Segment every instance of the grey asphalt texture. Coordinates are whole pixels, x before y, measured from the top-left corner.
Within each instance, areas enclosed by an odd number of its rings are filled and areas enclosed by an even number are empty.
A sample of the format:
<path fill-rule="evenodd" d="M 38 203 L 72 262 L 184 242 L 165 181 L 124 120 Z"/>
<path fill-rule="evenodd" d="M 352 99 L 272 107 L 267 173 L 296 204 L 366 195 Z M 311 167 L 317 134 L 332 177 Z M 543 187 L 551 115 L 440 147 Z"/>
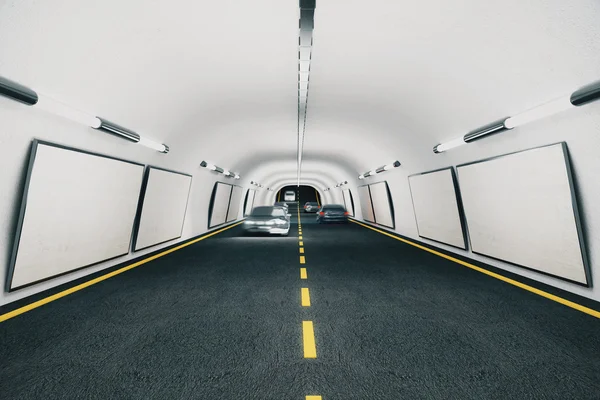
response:
<path fill-rule="evenodd" d="M 323 395 L 323 399 L 600 399 L 600 320 L 354 224 L 317 226 L 314 214 L 302 215 L 306 265 L 300 265 L 296 224 L 288 237 L 245 236 L 239 226 L 0 324 L 0 399 L 302 399 L 311 394 Z M 314 321 L 318 358 L 303 359 L 302 320 Z M 311 307 L 300 306 L 300 287 L 310 288 Z M 308 280 L 300 280 L 299 267 L 307 267 Z"/>

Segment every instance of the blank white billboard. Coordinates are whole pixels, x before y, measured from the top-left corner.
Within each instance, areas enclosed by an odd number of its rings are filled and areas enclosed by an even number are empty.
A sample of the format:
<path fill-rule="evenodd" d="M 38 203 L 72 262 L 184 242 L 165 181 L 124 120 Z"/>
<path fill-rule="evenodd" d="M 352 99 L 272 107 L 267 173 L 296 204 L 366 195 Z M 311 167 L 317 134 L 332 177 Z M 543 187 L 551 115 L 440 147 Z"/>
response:
<path fill-rule="evenodd" d="M 349 189 L 344 189 L 342 193 L 343 193 L 343 197 L 345 205 L 346 210 L 350 213 L 351 216 L 354 216 L 354 212 L 350 191 Z"/>
<path fill-rule="evenodd" d="M 227 222 L 235 221 L 238 217 L 243 190 L 243 188 L 238 186 L 234 186 L 230 201 L 229 208 L 227 215 Z"/>
<path fill-rule="evenodd" d="M 455 185 L 455 179 L 452 168 L 409 176 L 409 182 L 413 205 L 419 236 L 461 248 L 466 249 L 465 238 L 459 210 Z"/>
<path fill-rule="evenodd" d="M 366 221 L 374 223 L 375 221 L 371 200 L 371 198 L 368 185 L 358 187 L 358 191 L 361 208 L 363 219 Z"/>
<path fill-rule="evenodd" d="M 232 185 L 225 184 L 217 181 L 215 188 L 215 192 L 211 206 L 211 210 L 212 210 L 210 218 L 209 228 L 225 223 L 226 221 L 227 214 L 230 197 L 232 189 Z"/>
<path fill-rule="evenodd" d="M 192 179 L 190 175 L 150 167 L 148 171 L 140 218 L 135 241 L 134 250 L 140 250 L 158 244 L 181 237 Z"/>
<path fill-rule="evenodd" d="M 10 268 L 9 289 L 13 290 L 104 261 L 128 254 L 144 172 L 143 165 L 68 148 L 35 140 L 33 145 Z"/>
<path fill-rule="evenodd" d="M 375 223 L 388 227 L 393 229 L 395 224 L 388 190 L 387 183 L 384 181 L 368 185 L 371 193 L 371 198 L 373 205 L 375 219 Z"/>
<path fill-rule="evenodd" d="M 245 216 L 250 215 L 253 208 L 255 194 L 255 190 L 251 189 L 248 189 L 244 213 Z"/>
<path fill-rule="evenodd" d="M 588 268 L 571 177 L 566 143 L 552 145 L 502 156 L 469 164 L 458 166 L 458 175 L 471 246 L 474 252 L 582 284 L 588 284 Z"/>

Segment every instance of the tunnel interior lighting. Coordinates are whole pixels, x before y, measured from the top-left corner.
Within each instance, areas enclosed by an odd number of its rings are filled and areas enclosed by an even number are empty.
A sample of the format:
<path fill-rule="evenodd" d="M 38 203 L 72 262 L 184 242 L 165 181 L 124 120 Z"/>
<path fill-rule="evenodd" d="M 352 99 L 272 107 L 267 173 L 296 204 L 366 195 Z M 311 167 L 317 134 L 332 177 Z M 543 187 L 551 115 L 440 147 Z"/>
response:
<path fill-rule="evenodd" d="M 101 127 L 101 120 L 97 117 L 78 110 L 52 98 L 42 94 L 38 94 L 38 100 L 35 107 L 56 115 L 82 124 L 91 127 L 98 129 Z"/>
<path fill-rule="evenodd" d="M 158 151 L 164 153 L 168 153 L 169 149 L 170 148 L 166 145 L 162 143 L 156 142 L 152 140 L 142 137 L 140 137 L 138 144 L 139 142 L 139 144 Z"/>
<path fill-rule="evenodd" d="M 201 167 L 206 168 L 212 171 L 223 174 L 226 177 L 237 179 L 241 179 L 240 178 L 239 174 L 232 172 L 228 170 L 209 163 L 203 160 L 200 164 Z"/>
<path fill-rule="evenodd" d="M 382 172 L 391 170 L 400 166 L 402 164 L 397 160 L 393 162 L 380 167 L 375 169 L 376 170 L 371 170 L 360 175 L 357 178 L 361 180 L 366 178 L 377 174 Z"/>
<path fill-rule="evenodd" d="M 508 130 L 518 126 L 537 120 L 547 117 L 574 107 L 574 106 L 571 102 L 570 96 L 559 98 L 524 112 L 508 118 L 505 121 L 505 125 Z"/>
<path fill-rule="evenodd" d="M 13 100 L 29 105 L 35 105 L 38 101 L 38 94 L 33 90 L 29 88 L 5 78 L 0 76 L 0 95 L 4 96 Z"/>
<path fill-rule="evenodd" d="M 600 80 L 591 84 L 585 86 L 573 92 L 568 96 L 561 97 L 538 106 L 516 115 L 497 121 L 479 129 L 468 133 L 461 137 L 448 142 L 436 145 L 433 149 L 433 153 L 440 153 L 487 136 L 507 130 L 565 111 L 574 107 L 581 106 L 600 99 Z"/>

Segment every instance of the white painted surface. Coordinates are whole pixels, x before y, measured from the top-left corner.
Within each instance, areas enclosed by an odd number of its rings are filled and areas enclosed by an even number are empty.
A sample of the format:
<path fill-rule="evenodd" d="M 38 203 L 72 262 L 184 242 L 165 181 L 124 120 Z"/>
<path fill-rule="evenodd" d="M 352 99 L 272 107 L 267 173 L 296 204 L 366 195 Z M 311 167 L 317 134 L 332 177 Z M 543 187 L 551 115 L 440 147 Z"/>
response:
<path fill-rule="evenodd" d="M 212 207 L 212 211 L 209 228 L 211 228 L 222 224 L 226 222 L 226 218 L 231 194 L 232 190 L 232 185 L 216 182 L 216 192 L 213 201 Z"/>
<path fill-rule="evenodd" d="M 37 148 L 26 197 L 26 209 L 23 220 L 11 285 L 13 289 L 128 253 L 135 215 L 143 177 L 144 166 L 41 144 Z"/>
<path fill-rule="evenodd" d="M 562 144 L 557 144 L 501 157 L 479 163 L 458 167 L 458 174 L 472 250 L 477 253 L 483 254 L 577 282 L 586 283 L 585 272 L 572 203 L 570 183 L 568 177 Z"/>
<path fill-rule="evenodd" d="M 238 186 L 234 186 L 233 189 L 229 206 L 229 209 L 227 215 L 227 222 L 231 222 L 238 219 L 239 212 L 241 205 L 240 205 L 242 198 L 243 188 Z"/>
<path fill-rule="evenodd" d="M 410 176 L 409 181 L 419 236 L 442 242 L 465 249 L 466 248 L 459 211 L 454 183 L 451 169 L 417 175 Z"/>
<path fill-rule="evenodd" d="M 343 197 L 346 209 L 349 212 L 351 216 L 354 216 L 354 211 L 351 198 L 350 189 L 344 189 L 343 192 Z"/>
<path fill-rule="evenodd" d="M 372 204 L 368 186 L 359 186 L 358 189 L 359 196 L 362 215 L 362 218 L 366 221 L 375 223 L 375 218 L 373 210 L 373 205 Z"/>
<path fill-rule="evenodd" d="M 375 217 L 375 221 L 377 224 L 392 228 L 394 227 L 394 220 L 388 195 L 388 190 L 385 181 L 369 185 L 371 193 L 371 199 L 372 199 Z"/>
<path fill-rule="evenodd" d="M 150 167 L 147 186 L 144 197 L 140 222 L 135 245 L 136 250 L 179 238 L 181 236 L 191 185 L 192 177 L 190 176 L 166 171 Z"/>
<path fill-rule="evenodd" d="M 256 193 L 256 191 L 252 189 L 248 189 L 248 196 L 244 212 L 245 215 L 250 215 L 252 211 L 255 197 Z"/>

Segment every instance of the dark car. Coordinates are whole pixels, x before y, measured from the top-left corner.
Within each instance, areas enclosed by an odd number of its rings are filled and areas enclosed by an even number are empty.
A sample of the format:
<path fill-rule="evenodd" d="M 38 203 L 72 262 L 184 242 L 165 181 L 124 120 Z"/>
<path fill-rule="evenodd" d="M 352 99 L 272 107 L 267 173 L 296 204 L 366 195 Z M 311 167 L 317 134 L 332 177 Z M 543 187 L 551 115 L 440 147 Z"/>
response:
<path fill-rule="evenodd" d="M 320 208 L 318 203 L 316 202 L 306 202 L 304 206 L 304 212 L 317 212 L 319 209 Z"/>
<path fill-rule="evenodd" d="M 290 229 L 290 219 L 286 208 L 282 207 L 266 206 L 260 206 L 253 209 L 250 215 L 246 219 L 243 224 L 243 227 L 246 232 L 253 233 L 261 233 L 277 234 L 287 236 Z"/>
<path fill-rule="evenodd" d="M 344 206 L 336 204 L 329 204 L 327 205 L 323 205 L 321 209 L 318 212 L 316 222 L 322 224 L 322 223 L 337 222 L 344 223 L 348 223 L 348 218 L 349 212 L 347 212 Z"/>

